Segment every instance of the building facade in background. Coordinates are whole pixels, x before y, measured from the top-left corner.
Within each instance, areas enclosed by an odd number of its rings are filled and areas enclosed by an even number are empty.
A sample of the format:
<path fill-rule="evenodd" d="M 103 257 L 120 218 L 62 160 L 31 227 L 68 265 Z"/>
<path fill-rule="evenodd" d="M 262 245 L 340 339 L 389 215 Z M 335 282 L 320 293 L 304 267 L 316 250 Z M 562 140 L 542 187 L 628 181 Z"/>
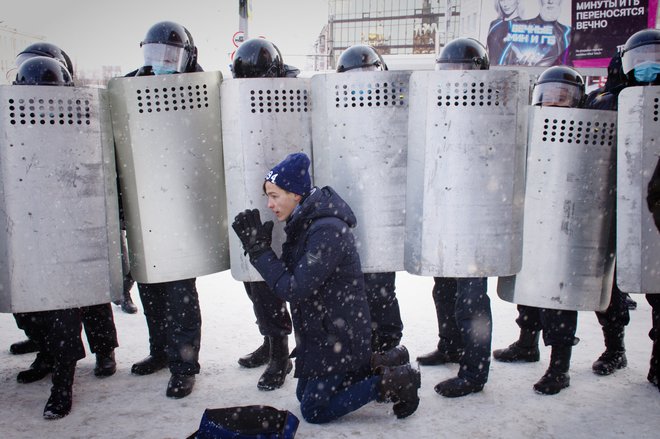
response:
<path fill-rule="evenodd" d="M 29 45 L 39 41 L 43 41 L 44 37 L 21 32 L 15 29 L 5 26 L 0 26 L 0 85 L 8 85 L 13 82 L 15 74 L 15 61 L 16 55 Z"/>
<path fill-rule="evenodd" d="M 7 26 L 0 26 L 0 85 L 11 85 L 15 77 L 15 58 L 23 49 L 32 44 L 41 41 L 48 41 L 45 36 L 32 35 Z M 99 69 L 87 71 L 75 71 L 74 82 L 76 86 L 85 86 L 103 88 L 107 87 L 107 82 L 114 77 L 122 75 L 120 66 L 101 66 Z M 66 51 L 66 47 L 61 49 Z M 75 57 L 73 60 L 75 66 Z"/>
<path fill-rule="evenodd" d="M 426 62 L 432 59 L 440 46 L 458 36 L 460 13 L 460 0 L 328 0 L 328 23 L 324 28 L 316 43 L 317 55 L 313 62 L 315 70 L 334 70 L 339 56 L 347 48 L 355 44 L 366 44 L 375 47 L 390 65 L 392 59 L 413 61 L 420 58 Z"/>
<path fill-rule="evenodd" d="M 535 72 L 553 65 L 570 65 L 597 74 L 603 73 L 616 48 L 624 43 L 629 36 L 640 29 L 657 27 L 658 0 L 626 0 L 602 2 L 587 0 L 515 0 L 506 2 L 507 6 L 515 5 L 515 14 L 504 16 L 503 0 L 328 0 L 328 21 L 317 41 L 315 58 L 309 67 L 315 70 L 334 70 L 338 58 L 342 51 L 354 44 L 367 44 L 376 48 L 390 67 L 407 69 L 432 68 L 432 57 L 449 41 L 458 37 L 472 37 L 488 46 L 492 66 L 511 66 L 531 68 Z"/>

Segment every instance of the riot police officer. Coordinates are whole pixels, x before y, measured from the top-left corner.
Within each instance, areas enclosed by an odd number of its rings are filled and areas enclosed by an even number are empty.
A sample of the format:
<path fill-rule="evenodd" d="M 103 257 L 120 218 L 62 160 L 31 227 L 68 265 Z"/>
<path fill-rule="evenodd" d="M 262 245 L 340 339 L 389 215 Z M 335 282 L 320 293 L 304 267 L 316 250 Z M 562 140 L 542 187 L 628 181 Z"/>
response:
<path fill-rule="evenodd" d="M 112 309 L 109 303 L 80 308 L 82 321 L 91 351 L 96 354 L 96 362 L 94 374 L 99 377 L 112 376 L 116 370 L 116 363 L 113 350 L 118 346 L 117 336 Z M 73 79 L 73 65 L 70 58 L 65 51 L 53 44 L 45 42 L 37 42 L 28 46 L 17 55 L 16 64 L 18 68 L 27 60 L 37 57 L 47 57 L 58 61 L 67 71 Z M 27 370 L 20 372 L 17 378 L 19 382 L 26 383 L 34 382 L 43 378 L 52 371 L 52 361 L 47 352 L 38 352 L 35 360 Z M 11 352 L 25 352 L 37 350 L 39 345 L 29 338 L 31 333 L 40 331 L 36 328 L 31 331 L 30 326 L 35 324 L 29 314 L 20 313 L 14 314 L 18 327 L 25 330 L 28 340 L 15 343 L 9 348 Z M 37 68 L 33 67 L 37 74 L 41 74 Z M 30 81 L 28 76 L 23 81 Z M 33 344 L 34 349 L 28 347 Z M 39 85 L 43 85 L 43 79 Z M 28 346 L 27 350 L 22 346 Z"/>
<path fill-rule="evenodd" d="M 660 389 L 660 298 L 658 294 L 646 294 L 647 300 L 652 307 L 652 328 L 649 333 L 649 337 L 653 340 L 652 352 L 649 371 L 647 377 L 648 381 Z M 656 227 L 660 230 L 660 159 L 648 184 L 647 197 L 647 205 L 653 216 Z"/>
<path fill-rule="evenodd" d="M 624 46 L 622 54 L 622 61 L 623 71 L 627 78 L 629 86 L 637 86 L 660 85 L 660 50 L 660 29 L 643 29 L 629 37 Z M 660 389 L 660 294 L 646 294 L 646 298 L 652 309 L 652 328 L 649 335 L 653 343 L 649 372 L 647 377 L 648 381 Z M 660 192 L 660 172 L 657 167 L 649 183 L 647 199 L 649 209 L 653 214 L 656 225 L 658 225 Z"/>
<path fill-rule="evenodd" d="M 620 290 L 616 281 L 616 265 L 614 279 L 612 286 L 611 298 L 607 309 L 601 312 L 596 312 L 597 318 L 602 330 L 606 349 L 592 365 L 593 372 L 599 375 L 611 375 L 615 370 L 627 367 L 627 359 L 625 353 L 624 336 L 625 328 L 630 320 L 629 309 L 636 309 L 636 304 L 627 293 Z M 623 71 L 621 54 L 618 50 L 609 62 L 607 80 L 604 86 L 589 93 L 585 102 L 585 108 L 617 111 L 618 95 L 627 85 L 628 81 Z M 616 222 L 612 228 L 612 243 L 616 243 Z"/>
<path fill-rule="evenodd" d="M 540 380 L 534 384 L 534 390 L 541 394 L 555 394 L 569 386 L 570 378 L 568 373 L 573 345 L 577 343 L 576 335 L 578 311 L 541 308 L 523 305 L 517 305 L 519 315 L 516 322 L 520 328 L 520 338 L 507 348 L 495 350 L 493 356 L 495 360 L 505 362 L 539 362 L 540 355 L 538 344 L 541 331 L 543 331 L 544 343 L 552 348 L 549 368 Z M 538 106 L 574 108 L 580 107 L 584 99 L 584 81 L 578 72 L 566 66 L 554 66 L 544 71 L 539 77 L 534 88 L 531 105 Z"/>
<path fill-rule="evenodd" d="M 167 386 L 166 395 L 173 398 L 183 398 L 191 393 L 195 382 L 195 375 L 199 373 L 200 366 L 198 361 L 201 337 L 201 315 L 195 278 L 158 283 L 138 283 L 138 289 L 143 306 L 149 334 L 149 355 L 132 366 L 131 373 L 138 375 L 147 375 L 169 366 L 171 376 Z M 151 26 L 141 44 L 144 60 L 143 66 L 125 76 L 143 76 L 203 71 L 197 62 L 197 50 L 189 31 L 181 25 L 170 21 L 162 21 Z"/>
<path fill-rule="evenodd" d="M 268 364 L 267 368 L 258 380 L 257 387 L 261 390 L 267 391 L 279 388 L 283 385 L 287 374 L 292 370 L 292 363 L 289 359 L 288 336 L 292 331 L 292 321 L 285 301 L 274 295 L 266 283 L 262 281 L 255 282 L 244 282 L 244 287 L 249 298 L 252 302 L 257 324 L 260 332 L 264 338 L 262 345 L 252 352 L 239 358 L 238 363 L 243 367 L 252 368 Z M 296 77 L 300 72 L 297 68 L 284 64 L 282 55 L 276 45 L 270 41 L 262 38 L 251 38 L 242 43 L 235 53 L 231 70 L 234 78 L 263 78 Z"/>
<path fill-rule="evenodd" d="M 300 74 L 300 70 L 296 67 L 285 64 L 281 53 L 275 44 L 270 41 L 263 38 L 250 38 L 240 45 L 235 54 L 231 67 L 233 77 L 238 79 L 245 78 L 259 78 L 296 77 Z"/>
<path fill-rule="evenodd" d="M 17 314 L 17 323 L 37 345 L 41 355 L 51 360 L 52 382 L 51 394 L 44 409 L 43 416 L 47 419 L 57 419 L 68 415 L 72 406 L 72 392 L 75 369 L 77 361 L 85 357 L 85 352 L 81 337 L 81 317 L 79 308 L 63 309 Z M 14 85 L 73 86 L 72 78 L 65 66 L 55 59 L 43 56 L 37 56 L 22 62 L 19 66 Z M 34 379 L 36 371 L 32 369 L 19 373 L 17 378 L 19 382 L 30 382 L 43 378 L 45 374 Z"/>
<path fill-rule="evenodd" d="M 435 305 L 439 331 L 439 339 L 436 350 L 416 358 L 420 365 L 440 365 L 448 363 L 459 363 L 460 367 L 458 376 L 439 383 L 435 386 L 435 391 L 445 397 L 458 397 L 481 391 L 488 378 L 490 362 L 490 351 L 492 331 L 492 317 L 489 298 L 487 294 L 487 278 L 456 278 L 434 277 L 433 299 Z M 441 51 L 436 61 L 436 70 L 488 70 L 489 61 L 485 47 L 479 41 L 469 38 L 458 38 L 449 42 Z"/>
<path fill-rule="evenodd" d="M 365 291 L 369 305 L 372 325 L 372 352 L 385 352 L 399 345 L 402 336 L 403 324 L 401 319 L 399 305 L 395 291 L 396 272 L 364 272 Z M 359 44 L 350 47 L 342 52 L 338 60 L 336 71 L 339 73 L 361 71 L 387 71 L 387 66 L 379 53 L 371 46 Z"/>

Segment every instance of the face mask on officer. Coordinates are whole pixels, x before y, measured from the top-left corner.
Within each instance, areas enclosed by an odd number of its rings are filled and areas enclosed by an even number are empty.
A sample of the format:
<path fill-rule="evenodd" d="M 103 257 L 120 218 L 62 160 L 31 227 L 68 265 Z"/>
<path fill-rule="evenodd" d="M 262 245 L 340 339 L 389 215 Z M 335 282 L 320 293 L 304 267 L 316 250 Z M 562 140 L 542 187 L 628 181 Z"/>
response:
<path fill-rule="evenodd" d="M 628 76 L 632 71 L 632 75 L 637 82 L 643 84 L 648 83 L 652 83 L 657 80 L 660 72 L 660 45 L 655 42 L 638 46 L 625 51 L 622 56 L 622 64 L 623 72 Z"/>
<path fill-rule="evenodd" d="M 641 63 L 634 68 L 634 75 L 637 82 L 644 83 L 651 83 L 656 80 L 657 76 L 660 72 L 660 63 L 653 61 L 647 61 Z"/>
<path fill-rule="evenodd" d="M 154 74 L 159 75 L 185 72 L 188 61 L 188 57 L 185 48 L 161 43 L 149 43 L 142 46 L 144 61 L 144 66 L 151 66 Z"/>

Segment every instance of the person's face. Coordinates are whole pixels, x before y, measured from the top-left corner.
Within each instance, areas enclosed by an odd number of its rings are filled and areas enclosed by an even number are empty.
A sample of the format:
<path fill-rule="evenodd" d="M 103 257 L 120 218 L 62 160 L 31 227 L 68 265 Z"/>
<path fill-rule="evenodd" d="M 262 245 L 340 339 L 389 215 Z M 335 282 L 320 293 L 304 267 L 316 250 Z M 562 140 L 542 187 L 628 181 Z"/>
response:
<path fill-rule="evenodd" d="M 511 16 L 517 10 L 519 2 L 519 0 L 500 0 L 499 3 L 501 9 L 505 18 Z"/>
<path fill-rule="evenodd" d="M 562 0 L 540 0 L 541 4 L 540 13 L 541 18 L 545 21 L 556 21 L 559 17 L 561 10 L 561 4 Z"/>
<path fill-rule="evenodd" d="M 284 190 L 272 183 L 267 181 L 264 186 L 268 201 L 267 207 L 274 213 L 280 222 L 287 220 L 301 200 L 302 196 Z"/>

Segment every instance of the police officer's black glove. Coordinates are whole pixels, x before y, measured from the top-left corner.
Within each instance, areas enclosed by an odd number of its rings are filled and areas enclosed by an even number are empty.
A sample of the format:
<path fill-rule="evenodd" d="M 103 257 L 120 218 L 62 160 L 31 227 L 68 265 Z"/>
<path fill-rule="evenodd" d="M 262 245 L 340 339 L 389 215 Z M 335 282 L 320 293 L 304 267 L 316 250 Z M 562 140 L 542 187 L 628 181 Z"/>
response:
<path fill-rule="evenodd" d="M 254 260 L 271 248 L 272 236 L 273 222 L 269 221 L 262 223 L 260 217 L 259 209 L 253 209 L 251 210 L 246 210 L 236 216 L 232 226 L 242 243 L 245 253 L 249 255 L 250 259 Z"/>

